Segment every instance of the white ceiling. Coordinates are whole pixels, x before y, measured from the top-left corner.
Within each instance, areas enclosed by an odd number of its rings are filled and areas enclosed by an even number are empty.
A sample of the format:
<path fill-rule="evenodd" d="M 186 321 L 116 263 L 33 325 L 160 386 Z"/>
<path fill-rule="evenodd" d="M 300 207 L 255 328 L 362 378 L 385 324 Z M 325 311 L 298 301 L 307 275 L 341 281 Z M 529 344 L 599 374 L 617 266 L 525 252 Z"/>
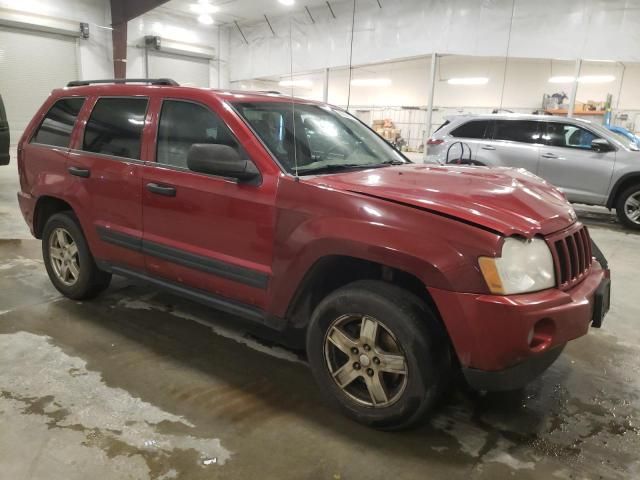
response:
<path fill-rule="evenodd" d="M 286 6 L 282 4 L 277 0 L 210 0 L 211 4 L 219 8 L 217 12 L 212 15 L 216 24 L 222 24 L 233 23 L 234 21 L 243 22 L 248 22 L 263 19 L 265 14 L 270 17 L 287 14 L 288 12 L 304 10 L 305 5 L 310 8 L 321 6 L 326 6 L 326 0 L 295 0 L 295 4 L 291 6 Z M 189 7 L 193 4 L 197 4 L 199 0 L 171 0 L 159 8 L 159 9 L 183 16 L 188 16 L 193 18 L 197 16 Z M 337 3 L 336 0 L 330 0 L 330 3 Z"/>

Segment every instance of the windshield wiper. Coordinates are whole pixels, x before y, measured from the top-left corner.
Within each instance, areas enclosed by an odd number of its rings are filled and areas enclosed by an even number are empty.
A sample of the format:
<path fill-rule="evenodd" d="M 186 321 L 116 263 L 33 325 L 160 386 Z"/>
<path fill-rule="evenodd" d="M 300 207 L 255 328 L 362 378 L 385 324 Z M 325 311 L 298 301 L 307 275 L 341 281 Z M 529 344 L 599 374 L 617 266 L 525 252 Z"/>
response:
<path fill-rule="evenodd" d="M 377 164 L 332 164 L 306 169 L 299 169 L 298 172 L 301 175 L 324 173 L 332 173 L 341 171 L 361 169 L 376 168 L 387 165 Z"/>

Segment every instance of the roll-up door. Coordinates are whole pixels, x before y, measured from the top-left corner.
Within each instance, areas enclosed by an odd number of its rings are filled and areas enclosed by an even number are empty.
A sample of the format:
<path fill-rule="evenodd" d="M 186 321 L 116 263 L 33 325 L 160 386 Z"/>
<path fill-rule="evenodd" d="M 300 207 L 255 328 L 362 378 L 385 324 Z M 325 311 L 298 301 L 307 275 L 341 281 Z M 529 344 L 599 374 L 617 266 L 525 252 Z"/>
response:
<path fill-rule="evenodd" d="M 209 87 L 209 61 L 206 59 L 170 53 L 150 49 L 147 50 L 148 60 L 148 76 L 151 78 L 170 78 L 175 80 L 181 85 L 204 87 Z"/>
<path fill-rule="evenodd" d="M 11 135 L 11 143 L 16 144 L 30 120 L 52 90 L 64 86 L 70 81 L 78 78 L 78 67 L 76 43 L 76 37 L 44 33 L 34 31 L 0 27 L 0 93 L 4 101 Z"/>

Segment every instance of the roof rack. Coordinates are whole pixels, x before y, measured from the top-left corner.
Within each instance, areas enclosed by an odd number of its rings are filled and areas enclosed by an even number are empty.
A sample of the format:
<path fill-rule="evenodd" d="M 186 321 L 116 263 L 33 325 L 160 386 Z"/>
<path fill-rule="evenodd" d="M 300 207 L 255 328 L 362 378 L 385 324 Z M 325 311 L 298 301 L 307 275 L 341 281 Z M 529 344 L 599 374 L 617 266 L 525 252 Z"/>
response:
<path fill-rule="evenodd" d="M 111 79 L 89 80 L 80 80 L 72 81 L 67 84 L 67 87 L 87 86 L 93 84 L 117 84 L 138 83 L 142 83 L 154 85 L 175 86 L 179 86 L 179 84 L 174 80 L 166 78 L 155 79 L 143 78 L 136 78 L 132 79 Z"/>

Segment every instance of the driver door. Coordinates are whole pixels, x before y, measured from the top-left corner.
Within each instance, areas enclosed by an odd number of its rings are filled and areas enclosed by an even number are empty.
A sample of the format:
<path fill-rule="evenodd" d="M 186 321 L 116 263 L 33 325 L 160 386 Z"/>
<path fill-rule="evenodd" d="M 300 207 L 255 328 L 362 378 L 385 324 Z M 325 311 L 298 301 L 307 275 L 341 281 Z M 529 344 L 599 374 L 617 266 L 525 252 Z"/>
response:
<path fill-rule="evenodd" d="M 271 270 L 275 208 L 275 187 L 265 176 L 259 185 L 240 183 L 232 179 L 190 171 L 187 165 L 187 156 L 192 145 L 205 143 L 222 144 L 232 147 L 246 156 L 245 150 L 219 114 L 207 105 L 188 100 L 168 99 L 154 99 L 154 115 L 158 120 L 155 160 L 144 165 L 143 182 L 143 249 L 147 273 L 154 278 L 161 278 L 176 286 L 188 288 L 191 293 L 206 295 L 208 299 L 230 300 L 261 309 L 265 307 L 266 293 Z M 153 159 L 154 153 L 150 152 L 149 157 Z"/>
<path fill-rule="evenodd" d="M 540 150 L 539 176 L 560 188 L 571 202 L 594 204 L 601 204 L 605 202 L 616 159 L 616 151 L 599 152 L 591 148 L 591 142 L 599 137 L 594 133 L 587 129 L 568 122 L 547 122 L 543 139 L 545 143 Z"/>

